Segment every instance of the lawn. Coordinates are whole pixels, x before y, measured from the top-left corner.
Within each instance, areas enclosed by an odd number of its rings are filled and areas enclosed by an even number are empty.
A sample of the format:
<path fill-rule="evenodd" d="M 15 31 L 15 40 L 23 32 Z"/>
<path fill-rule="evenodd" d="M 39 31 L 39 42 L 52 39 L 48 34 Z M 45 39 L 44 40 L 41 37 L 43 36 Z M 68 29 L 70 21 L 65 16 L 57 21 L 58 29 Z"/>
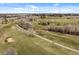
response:
<path fill-rule="evenodd" d="M 64 48 L 62 48 L 58 46 L 54 45 L 56 44 L 50 43 L 44 40 L 34 36 L 32 37 L 23 32 L 18 30 L 16 26 L 16 25 L 12 25 L 8 27 L 5 27 L 1 28 L 4 34 L 5 33 L 7 35 L 8 35 L 12 38 L 13 38 L 15 42 L 9 43 L 5 43 L 4 45 L 1 41 L 0 44 L 0 53 L 3 54 L 6 50 L 7 48 L 11 47 L 15 48 L 18 54 L 21 55 L 46 55 L 53 54 L 51 55 L 55 54 L 53 55 L 57 54 L 55 55 L 60 54 L 79 54 L 72 51 L 68 50 Z M 13 26 L 14 28 L 11 27 Z M 45 33 L 46 33 L 46 32 L 45 31 Z"/>
<path fill-rule="evenodd" d="M 79 36 L 67 34 L 63 34 L 63 33 L 56 32 L 45 30 L 45 28 L 47 28 L 49 26 L 63 26 L 68 24 L 79 25 L 79 20 L 77 19 L 73 20 L 75 19 L 71 20 L 73 19 L 37 19 L 39 20 L 32 21 L 30 22 L 32 26 L 32 28 L 35 32 L 36 30 L 37 35 L 38 35 L 49 40 L 54 41 L 51 43 L 43 39 L 33 35 L 32 34 L 30 31 L 31 35 L 28 33 L 24 32 L 17 27 L 16 24 L 20 23 L 18 22 L 20 21 L 14 22 L 10 22 L 6 24 L 0 24 L 0 54 L 4 54 L 7 50 L 7 49 L 11 47 L 15 49 L 18 55 L 51 55 L 49 54 L 54 55 L 61 55 L 65 54 L 64 55 L 79 54 L 79 53 L 73 51 L 59 46 L 53 43 L 54 42 L 58 43 L 65 46 L 69 47 L 76 50 L 79 50 Z M 8 38 L 11 38 L 15 41 L 13 42 L 8 42 L 4 41 Z M 23 29 L 26 31 L 29 31 L 27 30 Z"/>
<path fill-rule="evenodd" d="M 55 32 L 52 32 L 41 30 L 36 31 L 38 32 L 38 34 L 46 38 L 48 38 L 48 39 L 61 44 L 66 46 L 69 47 L 79 50 L 79 36 L 72 35 L 59 33 Z"/>

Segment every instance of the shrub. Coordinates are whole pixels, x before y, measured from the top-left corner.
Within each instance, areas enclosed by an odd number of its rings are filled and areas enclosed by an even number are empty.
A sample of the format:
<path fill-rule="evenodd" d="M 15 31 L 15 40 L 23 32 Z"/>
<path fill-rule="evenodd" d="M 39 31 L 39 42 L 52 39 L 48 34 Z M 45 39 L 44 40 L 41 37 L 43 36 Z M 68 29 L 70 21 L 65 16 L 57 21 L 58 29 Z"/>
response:
<path fill-rule="evenodd" d="M 20 21 L 18 25 L 23 28 L 27 30 L 30 28 L 32 28 L 32 25 L 28 23 L 26 23 L 22 21 L 21 22 Z"/>
<path fill-rule="evenodd" d="M 79 30 L 78 26 L 72 25 L 66 25 L 64 26 L 50 26 L 47 28 L 45 30 L 57 32 L 69 34 L 75 35 L 79 35 Z"/>

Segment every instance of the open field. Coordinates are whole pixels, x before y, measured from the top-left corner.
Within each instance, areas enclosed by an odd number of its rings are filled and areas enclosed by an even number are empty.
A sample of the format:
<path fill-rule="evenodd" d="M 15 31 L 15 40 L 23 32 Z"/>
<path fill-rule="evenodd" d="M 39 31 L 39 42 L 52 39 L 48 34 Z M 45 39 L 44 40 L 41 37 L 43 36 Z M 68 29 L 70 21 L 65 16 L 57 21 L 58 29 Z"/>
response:
<path fill-rule="evenodd" d="M 1 15 L 2 18 L 0 18 L 0 54 L 3 55 L 1 54 L 5 55 L 8 54 L 6 55 L 10 54 L 8 55 L 12 54 L 15 55 L 13 54 L 24 55 L 78 55 L 79 53 L 79 18 L 78 18 L 79 16 L 74 16 L 72 17 L 71 15 L 67 16 L 61 16 L 63 17 L 57 16 L 41 15 L 39 15 L 39 14 L 35 16 L 36 15 L 33 15 L 28 18 L 29 17 L 25 15 L 27 14 L 21 15 L 23 14 L 19 14 L 19 16 L 17 15 L 18 16 L 14 15 L 3 15 L 3 16 Z M 7 17 L 4 17 L 5 16 Z M 24 17 L 25 16 L 27 17 Z"/>

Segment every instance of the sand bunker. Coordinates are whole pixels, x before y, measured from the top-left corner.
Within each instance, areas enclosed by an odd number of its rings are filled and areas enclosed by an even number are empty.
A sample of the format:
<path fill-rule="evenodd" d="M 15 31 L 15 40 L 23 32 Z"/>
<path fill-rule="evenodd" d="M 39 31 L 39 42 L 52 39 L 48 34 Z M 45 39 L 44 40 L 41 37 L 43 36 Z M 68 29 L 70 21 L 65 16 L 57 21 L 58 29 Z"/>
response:
<path fill-rule="evenodd" d="M 13 38 L 9 38 L 8 37 L 7 42 L 15 42 Z"/>

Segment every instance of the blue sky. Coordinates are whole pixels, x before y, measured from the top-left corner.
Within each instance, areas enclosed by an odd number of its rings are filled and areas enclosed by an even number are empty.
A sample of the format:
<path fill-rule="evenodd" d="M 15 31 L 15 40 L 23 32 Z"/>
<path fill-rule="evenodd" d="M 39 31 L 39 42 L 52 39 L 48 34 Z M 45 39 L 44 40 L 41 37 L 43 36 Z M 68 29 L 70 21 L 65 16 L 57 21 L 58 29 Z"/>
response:
<path fill-rule="evenodd" d="M 0 3 L 0 13 L 79 13 L 79 3 Z"/>

